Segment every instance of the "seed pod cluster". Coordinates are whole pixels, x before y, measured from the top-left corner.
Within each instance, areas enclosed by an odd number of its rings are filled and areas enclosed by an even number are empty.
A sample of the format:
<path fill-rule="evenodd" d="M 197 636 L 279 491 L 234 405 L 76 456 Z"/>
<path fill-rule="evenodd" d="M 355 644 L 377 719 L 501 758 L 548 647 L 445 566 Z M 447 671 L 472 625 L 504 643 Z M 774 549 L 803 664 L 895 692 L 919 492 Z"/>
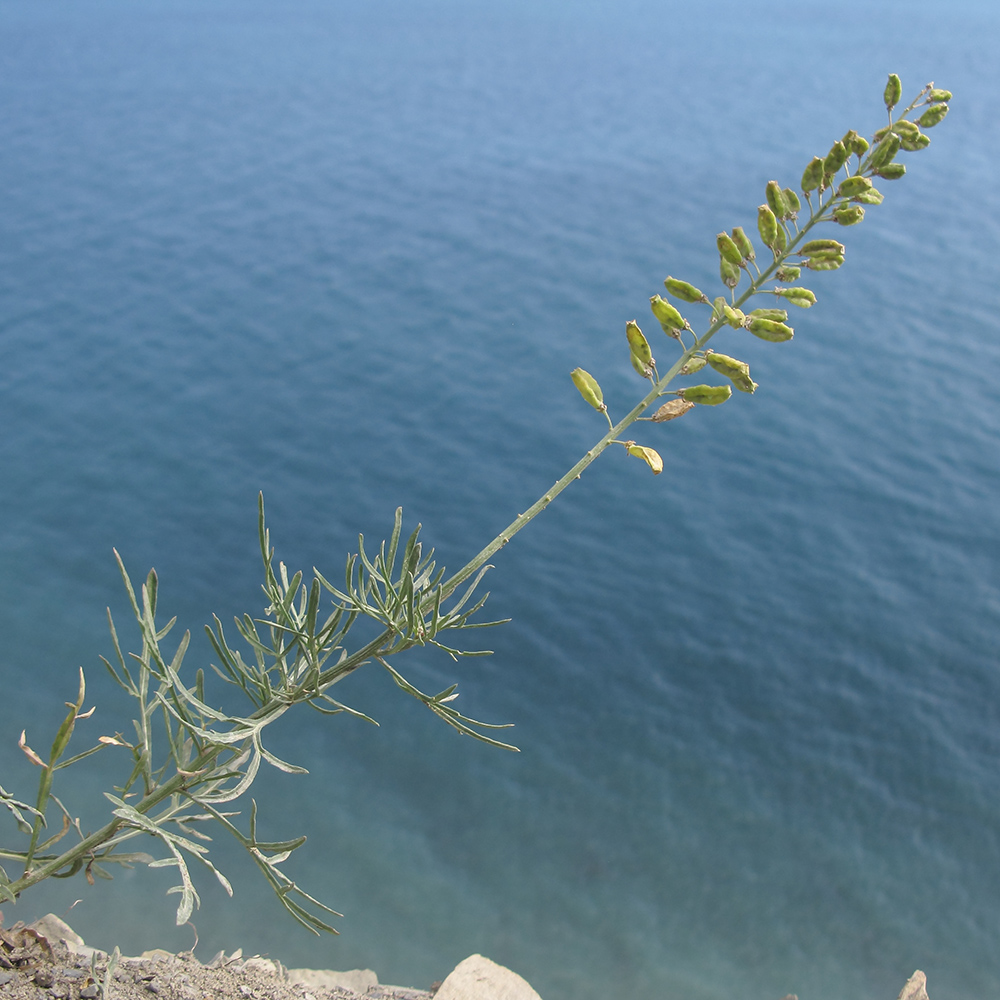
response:
<path fill-rule="evenodd" d="M 774 289 L 774 293 L 778 296 L 783 298 L 791 304 L 804 308 L 810 308 L 816 301 L 816 296 L 811 290 L 799 287 L 793 287 L 791 288 L 778 288 Z"/>
<path fill-rule="evenodd" d="M 603 394 L 600 386 L 591 374 L 581 368 L 576 368 L 571 373 L 571 377 L 584 400 L 596 409 L 602 412 L 608 410 L 603 401 Z"/>
<path fill-rule="evenodd" d="M 694 403 L 681 398 L 676 398 L 663 404 L 658 408 L 650 419 L 655 422 L 665 422 L 680 417 L 694 408 Z"/>
<path fill-rule="evenodd" d="M 850 226 L 860 223 L 864 217 L 864 208 L 859 205 L 842 205 L 834 209 L 832 213 L 833 219 L 841 226 Z"/>
<path fill-rule="evenodd" d="M 742 271 L 740 267 L 729 260 L 720 254 L 720 276 L 723 282 L 728 288 L 733 289 L 739 284 Z"/>
<path fill-rule="evenodd" d="M 823 183 L 824 173 L 824 162 L 822 158 L 818 157 L 814 157 L 804 171 L 801 183 L 801 187 L 804 193 L 808 193 L 821 187 Z"/>
<path fill-rule="evenodd" d="M 813 271 L 830 271 L 838 269 L 843 265 L 845 259 L 843 255 L 832 255 L 830 256 L 824 256 L 814 257 L 804 262 L 805 267 Z"/>
<path fill-rule="evenodd" d="M 884 199 L 884 195 L 873 187 L 853 197 L 852 201 L 864 205 L 878 205 L 882 203 Z"/>
<path fill-rule="evenodd" d="M 837 269 L 844 263 L 845 246 L 838 241 L 831 239 L 817 239 L 807 243 L 801 248 L 800 253 L 808 258 L 802 262 L 806 268 L 816 271 Z"/>
<path fill-rule="evenodd" d="M 744 325 L 746 317 L 742 310 L 732 307 L 728 303 L 724 303 L 723 307 L 723 311 L 725 322 L 734 329 L 739 329 Z"/>
<path fill-rule="evenodd" d="M 895 133 L 890 132 L 880 139 L 871 156 L 870 161 L 871 167 L 877 172 L 893 161 L 900 148 L 900 137 Z"/>
<path fill-rule="evenodd" d="M 770 206 L 765 204 L 758 207 L 758 230 L 761 238 L 764 244 L 773 250 L 776 246 L 778 242 L 778 227 L 776 215 Z"/>
<path fill-rule="evenodd" d="M 829 187 L 829 182 L 832 178 L 844 165 L 848 158 L 848 152 L 842 141 L 838 140 L 831 148 L 824 161 L 824 184 Z"/>
<path fill-rule="evenodd" d="M 850 129 L 841 140 L 849 154 L 854 154 L 860 158 L 869 149 L 869 144 L 867 140 L 858 134 L 855 130 Z"/>
<path fill-rule="evenodd" d="M 722 232 L 717 235 L 717 245 L 721 258 L 737 267 L 742 267 L 744 256 L 732 238 L 726 232 Z"/>
<path fill-rule="evenodd" d="M 664 284 L 669 294 L 683 301 L 693 303 L 699 302 L 704 303 L 709 303 L 708 297 L 699 289 L 687 282 L 669 276 L 665 279 Z"/>
<path fill-rule="evenodd" d="M 837 196 L 840 197 L 852 198 L 865 192 L 872 188 L 872 181 L 866 177 L 859 175 L 854 175 L 841 182 L 837 190 Z"/>
<path fill-rule="evenodd" d="M 655 362 L 651 354 L 651 350 L 647 341 L 635 320 L 626 323 L 626 335 L 632 355 L 645 366 L 652 366 Z"/>
<path fill-rule="evenodd" d="M 729 399 L 732 394 L 731 386 L 720 386 L 698 385 L 676 391 L 679 397 L 689 402 L 704 405 L 718 405 Z"/>
<path fill-rule="evenodd" d="M 911 152 L 920 150 L 926 148 L 930 143 L 930 137 L 920 132 L 917 136 L 912 138 L 906 137 L 901 138 L 901 148 Z"/>
<path fill-rule="evenodd" d="M 764 319 L 779 322 L 785 322 L 788 317 L 787 310 L 778 308 L 756 308 L 748 316 L 748 321 L 755 319 Z"/>
<path fill-rule="evenodd" d="M 804 256 L 810 256 L 821 253 L 833 251 L 842 255 L 845 251 L 845 246 L 836 240 L 827 238 L 811 240 L 803 245 L 799 252 Z"/>
<path fill-rule="evenodd" d="M 915 140 L 920 134 L 920 129 L 916 124 L 906 119 L 902 118 L 896 121 L 892 126 L 891 131 L 895 132 L 902 139 L 910 138 Z"/>
<path fill-rule="evenodd" d="M 920 117 L 917 121 L 920 128 L 924 129 L 933 127 L 942 121 L 947 114 L 949 109 L 948 105 L 944 103 L 937 103 L 928 108 Z"/>
<path fill-rule="evenodd" d="M 732 240 L 739 250 L 744 260 L 755 260 L 755 252 L 752 243 L 742 227 L 737 227 L 732 230 Z"/>
<path fill-rule="evenodd" d="M 651 366 L 646 365 L 639 360 L 634 353 L 630 353 L 630 358 L 633 368 L 640 376 L 647 379 L 652 377 L 653 373 Z"/>
<path fill-rule="evenodd" d="M 771 180 L 766 187 L 766 202 L 778 220 L 783 220 L 789 218 L 791 214 L 790 210 L 785 198 L 784 191 L 777 181 Z"/>
<path fill-rule="evenodd" d="M 890 74 L 884 92 L 884 101 L 886 108 L 890 111 L 897 105 L 902 95 L 902 87 L 900 77 L 896 74 Z"/>
<path fill-rule="evenodd" d="M 638 445 L 633 442 L 626 442 L 625 446 L 629 454 L 642 460 L 645 461 L 655 475 L 661 474 L 663 468 L 663 463 L 661 457 L 654 449 Z"/>
<path fill-rule="evenodd" d="M 750 377 L 748 364 L 726 355 L 710 351 L 706 356 L 709 365 L 718 372 L 731 380 L 734 386 L 742 392 L 753 393 L 758 386 Z"/>
<path fill-rule="evenodd" d="M 679 374 L 682 375 L 694 374 L 704 368 L 707 362 L 705 358 L 701 356 L 692 356 L 679 370 Z"/>
<path fill-rule="evenodd" d="M 675 338 L 679 337 L 679 331 L 690 328 L 688 323 L 676 308 L 659 295 L 654 295 L 650 300 L 651 310 L 658 320 L 662 328 L 667 335 Z"/>
<path fill-rule="evenodd" d="M 760 318 L 753 318 L 748 321 L 747 327 L 751 333 L 761 339 L 772 342 L 783 342 L 792 339 L 794 332 L 792 328 L 782 322 Z"/>
<path fill-rule="evenodd" d="M 893 180 L 900 179 L 905 173 L 906 169 L 904 164 L 900 163 L 889 163 L 875 171 L 876 175 L 885 180 Z"/>

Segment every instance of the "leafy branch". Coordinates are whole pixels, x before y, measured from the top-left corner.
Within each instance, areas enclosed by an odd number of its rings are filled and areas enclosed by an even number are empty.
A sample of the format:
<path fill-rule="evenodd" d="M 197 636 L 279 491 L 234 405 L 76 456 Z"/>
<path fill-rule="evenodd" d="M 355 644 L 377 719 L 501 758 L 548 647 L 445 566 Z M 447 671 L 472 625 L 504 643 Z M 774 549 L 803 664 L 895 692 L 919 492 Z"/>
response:
<path fill-rule="evenodd" d="M 32 750 L 23 731 L 18 745 L 41 772 L 34 806 L 0 788 L 0 801 L 28 842 L 23 850 L 0 849 L 0 858 L 16 862 L 24 873 L 13 879 L 0 867 L 0 898 L 11 900 L 48 877 L 110 878 L 110 865 L 176 868 L 179 877 L 177 923 L 184 924 L 200 901 L 189 866 L 192 860 L 209 870 L 231 896 L 231 884 L 209 859 L 205 824 L 213 822 L 241 843 L 292 918 L 312 932 L 336 932 L 327 920 L 338 913 L 301 889 L 280 867 L 305 841 L 305 836 L 270 842 L 257 840 L 257 803 L 251 799 L 248 834 L 241 831 L 229 806 L 249 793 L 263 762 L 286 773 L 305 773 L 305 768 L 282 760 L 263 745 L 266 728 L 298 704 L 328 715 L 345 713 L 373 723 L 374 719 L 332 697 L 331 689 L 364 664 L 379 663 L 399 687 L 461 733 L 500 748 L 517 750 L 492 734 L 509 726 L 481 722 L 456 710 L 457 684 L 431 696 L 400 673 L 397 658 L 416 647 L 434 647 L 454 658 L 490 655 L 489 649 L 465 648 L 461 633 L 503 623 L 473 620 L 490 595 L 476 596 L 492 556 L 562 492 L 611 445 L 620 445 L 659 475 L 664 465 L 658 451 L 627 436 L 635 422 L 667 423 L 701 406 L 723 404 L 735 390 L 751 395 L 756 389 L 748 364 L 706 346 L 726 326 L 770 343 L 792 340 L 787 307 L 811 308 L 817 295 L 798 283 L 804 273 L 838 270 L 845 261 L 845 246 L 834 238 L 807 238 L 821 222 L 847 228 L 863 221 L 866 209 L 884 201 L 873 180 L 895 181 L 906 173 L 898 154 L 927 148 L 929 130 L 945 118 L 952 95 L 929 84 L 894 118 L 902 94 L 899 78 L 892 74 L 883 94 L 889 122 L 868 140 L 852 129 L 806 166 L 799 188 L 808 210 L 795 190 L 770 180 L 756 218 L 763 263 L 742 226 L 716 236 L 724 294 L 711 298 L 688 282 L 668 276 L 664 284 L 669 297 L 682 305 L 708 306 L 709 315 L 701 335 L 671 300 L 654 294 L 649 306 L 677 356 L 661 376 L 646 336 L 634 320 L 625 330 L 631 364 L 649 388 L 617 423 L 612 418 L 597 379 L 579 367 L 570 376 L 584 400 L 605 416 L 609 430 L 559 479 L 455 574 L 448 576 L 419 541 L 420 525 L 402 542 L 402 509 L 397 509 L 391 535 L 372 553 L 359 535 L 358 551 L 347 558 L 342 586 L 314 569 L 311 580 L 275 561 L 260 496 L 258 518 L 266 604 L 262 618 L 246 614 L 233 621 L 243 646 L 232 645 L 218 616 L 205 630 L 218 663 L 210 664 L 215 674 L 246 697 L 241 714 L 214 708 L 206 702 L 204 669 L 197 668 L 191 682 L 181 679 L 191 634 L 186 631 L 170 652 L 164 647 L 177 619 L 157 625 L 157 575 L 152 569 L 137 593 L 120 557 L 115 553 L 141 641 L 140 653 L 124 653 L 111 612 L 107 612 L 115 660 L 102 659 L 112 678 L 137 703 L 131 734 L 102 735 L 91 748 L 65 758 L 76 724 L 90 720 L 94 710 L 84 711 L 86 687 L 82 669 L 77 693 L 45 759 Z M 88 835 L 52 791 L 54 774 L 107 747 L 121 748 L 130 760 L 124 781 L 106 796 L 112 808 L 108 823 Z M 670 388 L 675 379 L 696 374 L 709 367 L 727 382 Z M 161 856 L 121 848 L 140 836 L 156 840 Z M 370 622 L 377 634 L 351 648 L 352 631 L 360 621 Z M 51 804 L 61 817 L 57 832 L 47 831 Z M 772 296 L 771 305 L 744 310 L 756 296 Z M 72 831 L 69 847 L 55 848 Z"/>

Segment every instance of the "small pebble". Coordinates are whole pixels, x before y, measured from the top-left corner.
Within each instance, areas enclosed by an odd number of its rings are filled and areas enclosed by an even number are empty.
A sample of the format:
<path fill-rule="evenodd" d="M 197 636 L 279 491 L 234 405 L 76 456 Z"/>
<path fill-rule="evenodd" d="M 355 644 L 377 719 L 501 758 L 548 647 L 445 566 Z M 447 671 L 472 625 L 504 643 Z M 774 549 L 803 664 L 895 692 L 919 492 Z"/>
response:
<path fill-rule="evenodd" d="M 98 984 L 94 983 L 84 987 L 80 991 L 81 1000 L 96 1000 L 96 998 L 100 996 L 100 988 Z"/>
<path fill-rule="evenodd" d="M 48 988 L 53 985 L 55 978 L 51 969 L 45 968 L 41 968 L 34 974 L 33 979 L 37 986 L 44 988 Z"/>
<path fill-rule="evenodd" d="M 11 981 L 14 977 L 14 973 L 7 971 L 0 971 L 0 985 L 5 984 Z"/>

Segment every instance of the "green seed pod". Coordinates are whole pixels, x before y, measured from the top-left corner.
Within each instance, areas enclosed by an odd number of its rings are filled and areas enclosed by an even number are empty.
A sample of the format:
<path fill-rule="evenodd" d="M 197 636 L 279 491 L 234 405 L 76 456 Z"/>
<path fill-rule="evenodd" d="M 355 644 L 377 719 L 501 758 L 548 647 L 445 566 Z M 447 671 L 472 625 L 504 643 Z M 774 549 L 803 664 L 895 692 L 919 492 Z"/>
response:
<path fill-rule="evenodd" d="M 884 92 L 884 102 L 887 109 L 891 111 L 898 103 L 902 95 L 902 89 L 900 77 L 896 74 L 890 74 Z"/>
<path fill-rule="evenodd" d="M 851 198 L 865 191 L 869 190 L 872 186 L 872 182 L 866 177 L 859 175 L 854 175 L 841 182 L 837 190 L 837 197 L 844 197 Z"/>
<path fill-rule="evenodd" d="M 893 161 L 900 148 L 900 137 L 894 133 L 889 133 L 881 139 L 872 154 L 870 160 L 871 167 L 877 171 Z"/>
<path fill-rule="evenodd" d="M 806 243 L 798 252 L 805 256 L 810 256 L 819 253 L 833 251 L 839 254 L 843 254 L 845 250 L 844 245 L 837 241 L 832 239 L 817 239 Z"/>
<path fill-rule="evenodd" d="M 933 88 L 928 92 L 928 100 L 933 103 L 950 101 L 953 96 L 951 92 L 946 90 Z"/>
<path fill-rule="evenodd" d="M 660 296 L 655 294 L 650 300 L 651 310 L 658 320 L 667 336 L 677 337 L 679 331 L 689 327 L 687 322 L 675 307 Z"/>
<path fill-rule="evenodd" d="M 705 358 L 700 356 L 693 356 L 679 370 L 679 375 L 684 375 L 693 374 L 701 370 L 707 363 Z"/>
<path fill-rule="evenodd" d="M 718 405 L 729 399 L 733 393 L 730 386 L 720 386 L 698 385 L 679 390 L 677 395 L 689 402 L 705 405 Z"/>
<path fill-rule="evenodd" d="M 777 241 L 777 222 L 775 214 L 768 205 L 761 205 L 758 209 L 758 230 L 763 243 L 772 249 Z"/>
<path fill-rule="evenodd" d="M 628 453 L 645 461 L 656 476 L 663 471 L 663 464 L 661 456 L 654 449 L 638 445 L 634 443 L 626 444 Z"/>
<path fill-rule="evenodd" d="M 788 239 L 786 229 L 779 223 L 777 230 L 775 246 L 772 248 L 776 256 L 777 256 L 784 252 L 787 248 Z"/>
<path fill-rule="evenodd" d="M 794 330 L 782 322 L 756 318 L 750 320 L 747 328 L 753 334 L 761 339 L 772 342 L 782 342 L 792 339 Z"/>
<path fill-rule="evenodd" d="M 651 354 L 651 350 L 647 341 L 634 319 L 626 324 L 626 336 L 633 356 L 642 364 L 647 367 L 651 367 L 655 362 Z"/>
<path fill-rule="evenodd" d="M 931 128 L 941 122 L 947 114 L 949 109 L 949 105 L 941 103 L 933 105 L 924 112 L 917 121 L 920 128 L 925 129 Z"/>
<path fill-rule="evenodd" d="M 884 195 L 873 187 L 868 190 L 854 197 L 852 201 L 865 205 L 878 205 L 882 203 L 884 199 Z"/>
<path fill-rule="evenodd" d="M 775 289 L 775 294 L 785 299 L 791 304 L 804 308 L 810 308 L 816 301 L 816 297 L 814 293 L 808 289 L 797 287 L 787 288 Z"/>
<path fill-rule="evenodd" d="M 630 352 L 630 360 L 635 371 L 643 378 L 652 378 L 652 368 L 648 365 L 644 364 L 635 354 Z"/>
<path fill-rule="evenodd" d="M 717 244 L 719 252 L 722 258 L 738 267 L 742 265 L 743 260 L 743 256 L 736 244 L 730 236 L 724 232 L 717 234 Z"/>
<path fill-rule="evenodd" d="M 824 161 L 818 157 L 814 157 L 805 170 L 802 177 L 801 187 L 804 193 L 810 192 L 818 188 L 822 182 L 824 173 Z"/>
<path fill-rule="evenodd" d="M 757 387 L 750 377 L 748 364 L 733 358 L 727 355 L 710 352 L 707 356 L 708 363 L 718 372 L 731 380 L 738 390 L 745 392 L 753 393 Z"/>
<path fill-rule="evenodd" d="M 841 246 L 840 250 L 835 248 L 830 249 L 814 250 L 809 255 L 810 259 L 830 259 L 844 256 L 844 250 Z M 805 262 L 807 266 L 809 262 Z"/>
<path fill-rule="evenodd" d="M 724 257 L 720 255 L 720 276 L 725 285 L 731 289 L 735 288 L 739 283 L 741 275 L 741 268 L 734 264 Z"/>
<path fill-rule="evenodd" d="M 915 123 L 905 119 L 899 119 L 892 125 L 892 131 L 899 135 L 901 139 L 909 138 L 914 139 L 921 134 L 919 128 Z"/>
<path fill-rule="evenodd" d="M 739 250 L 744 260 L 755 260 L 755 252 L 752 243 L 745 233 L 742 227 L 737 227 L 732 230 L 732 237 L 733 241 Z"/>
<path fill-rule="evenodd" d="M 743 326 L 746 318 L 742 310 L 730 306 L 725 303 L 724 310 L 725 322 L 733 328 L 738 329 Z"/>
<path fill-rule="evenodd" d="M 790 213 L 789 209 L 785 200 L 783 191 L 777 181 L 771 180 L 766 187 L 766 197 L 767 203 L 778 219 L 784 219 L 788 217 Z"/>
<path fill-rule="evenodd" d="M 901 163 L 889 163 L 876 171 L 876 175 L 883 179 L 890 180 L 900 179 L 905 173 L 905 165 Z"/>
<path fill-rule="evenodd" d="M 917 151 L 926 148 L 930 143 L 930 137 L 922 133 L 914 139 L 906 138 L 901 138 L 901 148 L 907 151 Z"/>
<path fill-rule="evenodd" d="M 748 375 L 736 375 L 730 377 L 734 386 L 740 391 L 752 394 L 758 388 L 758 384 Z"/>
<path fill-rule="evenodd" d="M 844 263 L 844 256 L 835 256 L 827 258 L 812 258 L 804 262 L 805 266 L 812 271 L 827 271 L 839 269 Z"/>
<path fill-rule="evenodd" d="M 845 205 L 834 209 L 832 213 L 833 218 L 839 225 L 846 226 L 850 226 L 860 223 L 864 217 L 864 208 L 859 205 Z"/>
<path fill-rule="evenodd" d="M 712 323 L 714 324 L 724 320 L 727 302 L 724 296 L 719 296 L 713 301 Z"/>
<path fill-rule="evenodd" d="M 849 154 L 853 154 L 860 157 L 866 152 L 869 146 L 867 140 L 859 135 L 855 130 L 851 129 L 844 136 L 841 140 Z"/>
<path fill-rule="evenodd" d="M 686 400 L 680 398 L 676 398 L 661 405 L 656 411 L 650 419 L 655 422 L 663 422 L 671 420 L 681 416 L 693 409 L 695 404 Z"/>
<path fill-rule="evenodd" d="M 591 374 L 581 368 L 576 368 L 571 373 L 571 378 L 585 401 L 599 411 L 606 411 L 607 408 L 603 401 L 603 394 L 600 386 Z"/>
<path fill-rule="evenodd" d="M 801 269 L 796 266 L 788 266 L 787 265 L 778 269 L 776 273 L 777 280 L 785 282 L 791 282 L 797 280 L 801 274 Z"/>
<path fill-rule="evenodd" d="M 702 291 L 691 284 L 668 276 L 663 283 L 669 293 L 680 300 L 693 303 L 696 302 L 709 303 L 707 296 Z"/>
<path fill-rule="evenodd" d="M 748 317 L 748 321 L 755 319 L 764 319 L 777 322 L 785 322 L 788 317 L 787 310 L 776 308 L 759 308 L 753 310 Z"/>
<path fill-rule="evenodd" d="M 824 177 L 828 176 L 833 177 L 844 165 L 848 158 L 848 151 L 842 142 L 838 140 L 832 147 L 824 161 Z"/>
<path fill-rule="evenodd" d="M 790 188 L 785 188 L 782 193 L 789 211 L 789 219 L 797 219 L 797 215 L 801 208 L 801 203 L 796 193 Z"/>

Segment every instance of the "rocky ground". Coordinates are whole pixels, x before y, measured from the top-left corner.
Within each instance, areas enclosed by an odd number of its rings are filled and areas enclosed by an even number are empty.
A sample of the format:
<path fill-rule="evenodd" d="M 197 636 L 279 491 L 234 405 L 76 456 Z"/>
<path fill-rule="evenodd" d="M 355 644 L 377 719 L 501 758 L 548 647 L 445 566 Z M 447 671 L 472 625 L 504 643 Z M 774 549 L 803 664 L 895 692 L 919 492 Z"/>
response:
<path fill-rule="evenodd" d="M 267 958 L 220 954 L 204 965 L 188 953 L 173 954 L 157 950 L 135 957 L 111 956 L 91 948 L 63 921 L 51 914 L 29 926 L 18 924 L 4 930 L 0 914 L 0 1000 L 542 1000 L 521 977 L 479 955 L 468 957 L 443 981 L 426 990 L 381 985 L 371 970 L 336 972 L 328 970 L 288 969 Z M 928 1000 L 924 973 L 917 970 L 903 988 L 897 1000 Z M 783 1000 L 799 1000 L 793 995 Z"/>
<path fill-rule="evenodd" d="M 375 974 L 365 969 L 341 974 L 322 970 L 289 970 L 268 959 L 220 954 L 204 965 L 187 952 L 176 955 L 161 951 L 147 952 L 138 957 L 119 958 L 116 962 L 105 953 L 91 949 L 64 922 L 51 915 L 29 926 L 17 925 L 9 929 L 0 928 L 0 999 L 8 1000 L 104 1000 L 105 988 L 108 1000 L 362 1000 L 431 1000 L 435 992 L 379 985 Z"/>

